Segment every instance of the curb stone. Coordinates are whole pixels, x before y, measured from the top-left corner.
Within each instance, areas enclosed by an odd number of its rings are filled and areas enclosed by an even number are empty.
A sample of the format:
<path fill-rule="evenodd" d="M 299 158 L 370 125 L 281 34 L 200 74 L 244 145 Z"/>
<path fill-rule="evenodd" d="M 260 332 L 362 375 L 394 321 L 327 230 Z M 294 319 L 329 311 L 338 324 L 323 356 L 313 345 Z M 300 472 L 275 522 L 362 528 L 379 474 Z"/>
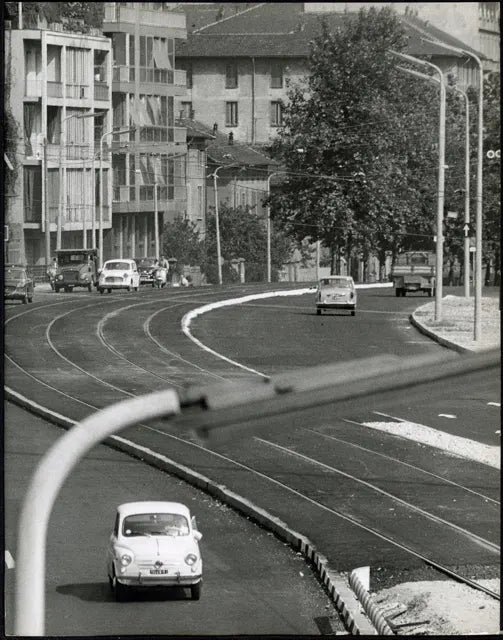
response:
<path fill-rule="evenodd" d="M 281 539 L 286 541 L 294 550 L 298 550 L 314 567 L 317 576 L 323 584 L 341 616 L 349 632 L 354 635 L 376 635 L 376 630 L 363 612 L 356 596 L 345 579 L 339 574 L 329 569 L 326 557 L 320 554 L 308 538 L 290 528 L 282 521 L 256 505 L 225 487 L 188 468 L 171 460 L 163 455 L 118 436 L 110 436 L 101 443 L 145 462 L 159 469 L 177 476 L 238 511 L 277 535 Z M 5 399 L 67 430 L 71 429 L 77 422 L 50 410 L 29 399 L 8 387 L 4 387 Z"/>
<path fill-rule="evenodd" d="M 420 321 L 419 321 L 415 315 L 418 310 L 415 310 L 409 317 L 411 324 L 416 327 L 419 331 L 428 337 L 434 340 L 443 346 L 457 351 L 463 353 L 467 352 L 471 352 L 472 350 L 457 343 L 449 340 L 441 336 L 437 333 L 428 328 Z"/>

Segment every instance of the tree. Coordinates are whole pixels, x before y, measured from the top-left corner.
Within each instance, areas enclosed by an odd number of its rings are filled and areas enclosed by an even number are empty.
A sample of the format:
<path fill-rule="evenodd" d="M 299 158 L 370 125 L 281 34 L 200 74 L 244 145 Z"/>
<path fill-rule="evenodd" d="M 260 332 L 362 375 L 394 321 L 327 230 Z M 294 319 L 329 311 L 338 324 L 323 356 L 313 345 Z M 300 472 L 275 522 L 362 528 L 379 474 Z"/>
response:
<path fill-rule="evenodd" d="M 390 8 L 361 10 L 356 16 L 348 14 L 339 29 L 331 33 L 326 23 L 321 23 L 321 32 L 313 41 L 309 61 L 310 72 L 306 82 L 291 87 L 284 111 L 284 126 L 273 149 L 291 173 L 279 193 L 271 196 L 273 216 L 298 240 L 308 236 L 313 240 L 321 240 L 332 252 L 332 270 L 336 269 L 337 257 L 344 253 L 348 262 L 355 253 L 377 251 L 383 267 L 386 251 L 393 253 L 420 243 L 433 247 L 437 183 L 438 89 L 430 83 L 410 77 L 398 69 L 396 59 L 388 54 L 389 50 L 401 51 L 405 46 L 404 31 L 396 14 Z"/>
<path fill-rule="evenodd" d="M 245 262 L 246 278 L 247 282 L 264 281 L 266 277 L 267 254 L 266 256 L 267 238 L 266 229 L 263 220 L 255 214 L 249 206 L 240 206 L 233 208 L 222 202 L 219 208 L 219 222 L 221 253 L 223 261 L 222 274 L 224 282 L 231 282 L 240 280 L 238 274 L 231 266 L 231 260 L 243 258 Z M 209 281 L 218 282 L 217 267 L 216 220 L 213 207 L 207 216 L 207 221 L 205 244 L 205 257 L 203 261 L 203 269 Z M 290 255 L 292 248 L 292 241 L 282 232 L 271 234 L 271 264 L 273 272 L 273 280 L 277 280 L 277 272 Z"/>
<path fill-rule="evenodd" d="M 173 222 L 166 223 L 163 228 L 163 254 L 168 258 L 173 257 L 177 259 L 179 269 L 184 265 L 200 265 L 203 252 L 203 247 L 196 224 L 186 219 L 176 218 Z"/>

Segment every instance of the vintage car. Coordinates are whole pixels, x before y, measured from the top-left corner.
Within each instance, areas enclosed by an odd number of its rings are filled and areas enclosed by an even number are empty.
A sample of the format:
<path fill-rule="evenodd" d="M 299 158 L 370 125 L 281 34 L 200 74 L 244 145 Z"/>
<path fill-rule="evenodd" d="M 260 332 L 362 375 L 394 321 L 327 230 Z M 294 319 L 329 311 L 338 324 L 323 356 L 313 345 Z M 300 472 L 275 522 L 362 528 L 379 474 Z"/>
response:
<path fill-rule="evenodd" d="M 76 287 L 80 287 L 87 288 L 90 293 L 94 283 L 95 285 L 97 276 L 96 271 L 97 249 L 61 249 L 55 251 L 58 264 L 58 268 L 54 281 L 54 288 L 57 293 L 62 289 L 66 292 L 70 292 Z"/>
<path fill-rule="evenodd" d="M 351 315 L 354 316 L 356 312 L 357 296 L 353 279 L 349 276 L 330 276 L 319 280 L 316 296 L 316 303 L 317 315 L 321 315 L 322 309 L 346 309 L 351 310 Z"/>
<path fill-rule="evenodd" d="M 175 502 L 153 501 L 141 501 L 122 504 L 117 509 L 114 528 L 110 538 L 106 560 L 108 577 L 111 588 L 117 600 L 122 601 L 126 599 L 129 588 L 174 587 L 188 587 L 194 600 L 200 600 L 202 584 L 202 561 L 198 543 L 203 536 L 197 529 L 195 519 L 185 505 Z"/>
<path fill-rule="evenodd" d="M 24 304 L 33 301 L 34 286 L 35 286 L 33 277 L 24 265 L 18 265 L 14 264 L 5 266 L 4 277 L 4 299 L 9 300 L 20 300 Z"/>
<path fill-rule="evenodd" d="M 157 268 L 157 262 L 156 258 L 152 257 L 146 257 L 142 258 L 137 258 L 136 261 L 140 278 L 140 284 L 151 284 L 154 288 L 154 273 Z"/>
<path fill-rule="evenodd" d="M 135 260 L 131 259 L 112 259 L 105 262 L 99 273 L 98 290 L 102 295 L 106 289 L 110 294 L 113 289 L 125 289 L 129 291 L 133 290 L 138 291 L 140 278 Z"/>

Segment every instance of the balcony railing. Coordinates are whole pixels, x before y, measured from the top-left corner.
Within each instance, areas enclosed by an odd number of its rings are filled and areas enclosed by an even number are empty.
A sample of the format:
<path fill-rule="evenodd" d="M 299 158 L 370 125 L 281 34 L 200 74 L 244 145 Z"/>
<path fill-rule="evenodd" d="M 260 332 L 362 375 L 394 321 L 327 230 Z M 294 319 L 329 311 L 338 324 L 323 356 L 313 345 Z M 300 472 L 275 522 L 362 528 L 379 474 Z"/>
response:
<path fill-rule="evenodd" d="M 128 3 L 128 7 L 117 3 L 105 3 L 105 13 L 104 22 L 124 22 L 134 24 L 139 20 L 141 25 L 182 29 L 186 30 L 186 19 L 185 14 L 181 11 L 168 11 L 163 8 L 156 10 L 151 10 L 140 8 L 138 15 L 134 6 L 136 3 Z"/>
<path fill-rule="evenodd" d="M 92 217 L 93 205 L 74 205 L 70 206 L 67 206 L 63 213 L 63 223 L 81 223 L 85 219 L 87 224 L 92 225 Z M 48 207 L 49 213 L 49 218 L 51 223 L 56 224 L 59 213 L 59 207 L 56 205 L 51 205 Z M 106 223 L 110 218 L 110 207 L 107 205 L 103 205 L 103 219 Z M 99 204 L 94 205 L 95 215 L 95 221 L 99 222 Z"/>
<path fill-rule="evenodd" d="M 109 85 L 107 83 L 95 82 L 94 87 L 94 100 L 101 100 L 108 101 L 110 93 Z"/>
<path fill-rule="evenodd" d="M 179 69 L 175 69 L 174 72 L 174 82 L 175 86 L 187 87 L 186 86 L 186 80 L 187 72 L 184 70 Z"/>
<path fill-rule="evenodd" d="M 66 97 L 69 98 L 78 99 L 89 98 L 89 86 L 84 84 L 76 83 L 66 83 Z"/>
<path fill-rule="evenodd" d="M 162 69 L 150 67 L 140 67 L 140 82 L 172 84 L 174 83 L 174 74 L 173 70 L 166 69 Z"/>
<path fill-rule="evenodd" d="M 165 201 L 174 199 L 174 186 L 157 186 L 157 195 L 158 201 Z M 154 201 L 154 185 L 140 185 L 140 201 Z"/>
<path fill-rule="evenodd" d="M 62 98 L 63 96 L 63 83 L 54 81 L 47 81 L 47 97 Z"/>
<path fill-rule="evenodd" d="M 113 186 L 113 202 L 127 202 L 136 200 L 136 192 L 134 186 L 123 185 Z"/>
<path fill-rule="evenodd" d="M 140 142 L 172 142 L 174 137 L 173 128 L 165 126 L 144 126 L 140 128 Z"/>
<path fill-rule="evenodd" d="M 91 161 L 91 148 L 89 144 L 78 144 L 68 143 L 66 146 L 66 160 L 86 160 Z"/>
<path fill-rule="evenodd" d="M 123 65 L 114 65 L 113 70 L 113 81 L 118 82 L 135 82 L 135 68 L 131 66 Z"/>

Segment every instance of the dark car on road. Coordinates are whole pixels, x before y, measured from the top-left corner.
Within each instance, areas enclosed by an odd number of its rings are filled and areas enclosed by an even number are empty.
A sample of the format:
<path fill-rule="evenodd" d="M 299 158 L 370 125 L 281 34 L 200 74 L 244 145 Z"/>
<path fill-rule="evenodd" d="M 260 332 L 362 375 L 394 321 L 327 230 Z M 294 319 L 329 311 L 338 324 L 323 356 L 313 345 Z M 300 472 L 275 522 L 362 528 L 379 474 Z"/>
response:
<path fill-rule="evenodd" d="M 135 260 L 137 264 L 138 270 L 140 277 L 140 284 L 150 284 L 154 287 L 154 273 L 158 267 L 158 263 L 155 257 L 144 257 L 142 258 L 136 258 Z"/>
<path fill-rule="evenodd" d="M 34 280 L 32 276 L 24 265 L 6 265 L 4 275 L 4 299 L 9 300 L 20 300 L 24 304 L 33 302 L 34 286 Z"/>
<path fill-rule="evenodd" d="M 87 288 L 90 293 L 94 284 L 96 284 L 97 278 L 96 265 L 97 253 L 97 249 L 65 249 L 55 251 L 58 263 L 58 271 L 54 283 L 55 292 L 59 292 L 62 288 L 66 292 L 70 292 L 76 287 L 80 287 Z"/>

